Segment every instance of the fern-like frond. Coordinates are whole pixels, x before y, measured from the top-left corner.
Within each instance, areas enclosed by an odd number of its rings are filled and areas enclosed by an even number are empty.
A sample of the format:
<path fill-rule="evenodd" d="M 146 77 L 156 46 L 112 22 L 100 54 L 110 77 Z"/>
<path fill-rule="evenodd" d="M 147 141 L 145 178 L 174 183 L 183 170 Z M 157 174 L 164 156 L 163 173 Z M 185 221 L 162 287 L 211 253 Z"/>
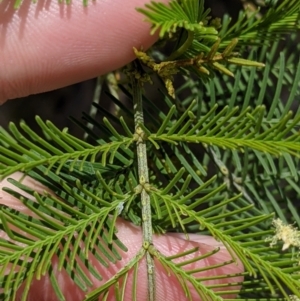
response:
<path fill-rule="evenodd" d="M 189 31 L 195 32 L 203 37 L 208 38 L 211 36 L 213 40 L 217 40 L 215 36 L 217 32 L 215 28 L 211 26 L 206 26 L 206 18 L 209 12 L 210 11 L 204 11 L 204 1 L 194 0 L 187 1 L 171 1 L 168 5 L 161 3 L 153 1 L 149 4 L 145 5 L 146 9 L 142 8 L 136 9 L 147 17 L 147 21 L 151 22 L 153 27 L 151 33 L 155 33 L 159 28 L 159 34 L 161 38 L 167 33 L 175 33 L 178 28 L 183 28 Z"/>
<path fill-rule="evenodd" d="M 232 68 L 235 75 L 235 79 L 224 77 L 215 76 L 213 79 L 206 83 L 194 81 L 188 78 L 188 83 L 177 89 L 181 105 L 178 110 L 183 111 L 190 110 L 189 106 L 194 99 L 197 99 L 197 105 L 192 109 L 197 119 L 204 116 L 216 105 L 223 107 L 228 105 L 230 112 L 236 106 L 240 106 L 243 110 L 250 106 L 260 106 L 264 104 L 266 107 L 266 113 L 262 121 L 263 129 L 267 129 L 267 124 L 274 125 L 285 115 L 290 111 L 294 111 L 297 117 L 299 114 L 295 105 L 298 101 L 299 93 L 299 83 L 300 69 L 297 67 L 299 63 L 299 55 L 293 52 L 296 41 L 294 36 L 288 41 L 286 50 L 278 55 L 280 48 L 280 44 L 276 41 L 271 48 L 265 47 L 249 54 L 248 59 L 253 59 L 253 57 L 258 57 L 260 61 L 267 62 L 266 67 L 263 72 L 253 69 L 240 69 L 236 70 Z M 223 149 L 213 148 L 215 155 L 204 155 L 205 167 L 213 159 L 220 171 L 223 168 L 229 172 L 231 178 L 236 176 L 236 181 L 231 182 L 239 192 L 241 188 L 240 182 L 251 175 L 248 182 L 251 186 L 255 178 L 264 179 L 269 179 L 273 176 L 277 179 L 287 177 L 292 178 L 297 181 L 298 175 L 297 167 L 299 164 L 299 158 L 286 154 L 282 157 L 277 159 L 269 155 L 258 153 L 254 154 L 250 151 L 246 151 L 244 155 L 237 151 L 224 151 Z M 185 97 L 182 101 L 180 95 L 184 95 L 188 92 L 196 91 L 188 98 Z M 297 124 L 291 132 L 297 133 L 298 127 Z M 172 107 L 172 102 L 169 102 L 165 96 L 168 107 Z M 190 152 L 197 147 L 188 147 Z M 178 146 L 172 146 L 173 149 L 178 149 Z M 177 120 L 180 116 L 175 112 Z M 201 168 L 201 174 L 206 174 Z"/>
<path fill-rule="evenodd" d="M 6 283 L 2 295 L 2 300 L 15 300 L 17 289 L 25 280 L 26 286 L 21 299 L 25 300 L 32 280 L 47 275 L 51 276 L 53 258 L 56 258 L 59 272 L 64 268 L 73 281 L 84 291 L 93 284 L 90 279 L 91 275 L 100 281 L 102 277 L 89 262 L 93 256 L 101 266 L 106 267 L 109 262 L 114 263 L 122 258 L 119 253 L 120 248 L 126 252 L 126 248 L 117 237 L 115 233 L 115 225 L 117 218 L 121 213 L 120 206 L 133 199 L 135 194 L 119 194 L 111 190 L 108 186 L 104 187 L 111 196 L 111 201 L 105 200 L 89 191 L 77 180 L 74 186 L 61 181 L 61 188 L 66 196 L 64 201 L 49 194 L 42 195 L 15 181 L 11 181 L 23 192 L 17 193 L 10 189 L 5 190 L 18 198 L 30 213 L 23 213 L 5 206 L 1 207 L 1 230 L 6 233 L 8 239 L 1 239 L 0 246 L 1 283 Z M 57 296 L 61 296 L 59 285 L 52 283 L 53 287 L 57 292 Z M 12 289 L 7 286 L 10 281 L 14 283 Z M 104 184 L 99 173 L 97 173 L 100 183 Z M 28 193 L 34 200 L 27 198 Z M 87 270 L 85 272 L 82 266 L 86 266 Z M 19 229 L 18 231 L 11 229 Z"/>
<path fill-rule="evenodd" d="M 206 284 L 211 280 L 221 279 L 226 275 L 221 275 L 216 278 L 205 277 L 205 274 L 211 270 L 221 268 L 233 263 L 231 262 L 233 261 L 221 262 L 209 265 L 208 260 L 213 261 L 211 257 L 219 255 L 220 247 L 203 254 L 198 248 L 195 248 L 174 256 L 164 255 L 157 250 L 150 250 L 168 274 L 176 277 L 181 286 L 181 287 L 185 294 L 187 300 L 192 301 L 197 298 L 201 298 L 201 300 L 223 300 L 220 295 L 223 295 L 217 293 L 218 287 L 216 284 L 212 285 Z M 235 290 L 239 283 L 234 283 L 235 277 L 241 276 L 238 274 L 227 276 L 228 283 L 222 284 L 228 288 L 233 286 Z M 194 268 L 194 263 L 199 263 L 203 262 L 203 268 Z M 190 286 L 194 287 L 195 293 L 191 294 Z M 230 288 L 225 294 L 231 293 Z"/>
<path fill-rule="evenodd" d="M 107 299 L 112 287 L 115 287 L 115 291 L 113 291 L 113 295 L 118 298 L 118 300 L 122 301 L 126 301 L 124 294 L 127 284 L 128 286 L 127 280 L 128 274 L 131 269 L 135 270 L 134 271 L 133 276 L 133 284 L 128 288 L 132 290 L 133 301 L 136 300 L 138 290 L 137 285 L 137 275 L 139 263 L 145 254 L 145 249 L 141 248 L 138 252 L 127 264 L 102 286 L 91 293 L 87 294 L 85 301 L 98 301 L 100 297 L 102 301 Z M 122 281 L 121 287 L 119 287 L 120 280 Z"/>
<path fill-rule="evenodd" d="M 274 156 L 279 156 L 285 153 L 299 157 L 300 145 L 300 136 L 297 128 L 300 122 L 300 117 L 299 115 L 292 118 L 292 111 L 283 117 L 274 124 L 268 124 L 267 120 L 264 120 L 265 110 L 263 106 L 252 109 L 248 108 L 235 116 L 239 109 L 238 107 L 230 110 L 227 106 L 214 115 L 214 112 L 218 109 L 215 105 L 207 114 L 198 120 L 195 119 L 195 115 L 190 111 L 187 118 L 195 124 L 179 129 L 183 120 L 178 120 L 168 129 L 166 119 L 156 134 L 152 134 L 147 138 L 151 141 L 155 142 L 160 140 L 176 144 L 179 140 L 188 143 L 202 143 L 208 146 L 215 145 L 221 148 L 226 148 L 236 150 L 243 152 L 245 148 L 264 153 L 270 154 Z M 170 115 L 167 120 L 172 120 Z"/>
<path fill-rule="evenodd" d="M 80 166 L 79 170 L 83 168 L 84 164 L 87 160 L 93 164 L 96 160 L 101 161 L 103 166 L 108 162 L 112 164 L 116 155 L 125 165 L 131 162 L 125 156 L 127 151 L 126 150 L 134 138 L 121 136 L 112 126 L 108 121 L 106 121 L 107 127 L 113 134 L 111 142 L 94 146 L 71 135 L 65 130 L 61 131 L 54 126 L 51 122 L 44 123 L 41 119 L 37 117 L 37 121 L 46 138 L 41 137 L 32 130 L 23 122 L 19 124 L 24 134 L 19 131 L 15 124 L 11 123 L 9 127 L 11 135 L 2 130 L 0 133 L 0 160 L 1 164 L 0 175 L 1 179 L 11 174 L 16 171 L 29 171 L 36 167 L 41 165 L 48 166 L 46 173 L 51 169 L 55 168 L 57 175 L 63 167 L 68 166 L 70 171 L 74 169 L 75 164 L 80 162 Z M 118 157 L 118 153 L 124 154 Z"/>
<path fill-rule="evenodd" d="M 263 214 L 253 206 L 236 196 L 230 199 L 222 199 L 214 197 L 223 192 L 226 185 L 210 191 L 208 189 L 215 179 L 211 180 L 195 189 L 189 195 L 184 195 L 185 189 L 185 185 L 182 186 L 182 190 L 174 195 L 169 195 L 168 191 L 171 187 L 161 190 L 154 187 L 151 192 L 151 197 L 153 200 L 156 222 L 163 228 L 167 226 L 173 228 L 178 224 L 181 229 L 186 232 L 185 227 L 192 223 L 197 227 L 199 232 L 207 229 L 208 233 L 227 246 L 233 261 L 240 260 L 244 266 L 248 276 L 253 276 L 260 279 L 265 292 L 270 296 L 277 292 L 281 292 L 287 299 L 288 297 L 285 288 L 286 285 L 293 293 L 298 294 L 298 279 L 296 271 L 300 269 L 300 266 L 294 268 L 292 275 L 289 269 L 297 260 L 290 254 L 286 254 L 287 261 L 280 264 L 281 260 L 279 255 L 275 253 L 273 248 L 262 238 L 272 234 L 272 230 L 268 229 L 268 222 L 274 216 L 273 213 Z M 198 287 L 199 296 L 206 292 L 207 299 L 208 290 L 223 287 L 218 285 L 202 287 L 198 281 L 205 281 L 206 278 L 191 276 L 202 270 L 191 271 L 179 270 L 184 264 L 172 268 L 172 272 L 182 276 L 180 283 L 191 282 L 195 288 Z M 167 261 L 158 255 L 159 259 L 168 271 L 171 263 Z M 274 256 L 278 261 L 278 266 L 269 260 L 269 256 Z M 253 235 L 261 240 L 252 241 Z M 225 294 L 221 288 L 217 295 Z M 231 286 L 237 285 L 237 283 L 227 284 Z M 210 270 L 209 265 L 203 270 Z M 185 291 L 186 284 L 182 284 Z M 229 289 L 226 293 L 231 293 Z M 202 195 L 205 190 L 206 194 Z M 155 209 L 159 207 L 159 211 Z M 251 228 L 253 232 L 249 231 Z M 233 290 L 232 293 L 237 292 Z"/>
<path fill-rule="evenodd" d="M 234 38 L 238 37 L 241 44 L 246 45 L 256 45 L 257 43 L 261 44 L 278 39 L 280 36 L 294 32 L 299 28 L 299 15 L 300 3 L 296 0 L 288 1 L 290 0 L 285 0 L 283 1 L 279 1 L 272 7 L 268 9 L 267 13 L 260 16 L 258 16 L 258 12 L 253 14 L 249 17 L 248 12 L 241 12 L 239 17 L 235 24 L 230 26 L 231 19 L 227 17 L 223 19 L 222 29 L 219 34 L 222 41 L 221 46 L 226 46 Z"/>
<path fill-rule="evenodd" d="M 265 177 L 259 176 L 255 179 L 249 175 L 244 181 L 244 186 L 247 191 L 252 195 L 256 202 L 263 212 L 267 214 L 274 212 L 276 213 L 276 216 L 286 223 L 291 223 L 292 220 L 299 228 L 300 224 L 299 211 L 298 201 L 300 197 L 299 180 L 299 174 L 296 178 L 287 173 L 288 174 L 283 174 L 281 178 L 275 176 L 267 176 Z M 266 198 L 270 200 L 269 202 L 265 202 Z"/>
<path fill-rule="evenodd" d="M 242 11 L 238 19 L 235 24 L 231 25 L 231 20 L 228 16 L 224 17 L 222 24 L 217 20 L 212 20 L 209 24 L 208 19 L 209 10 L 205 11 L 203 1 L 192 0 L 188 1 L 171 1 L 169 5 L 153 2 L 145 7 L 147 9 L 137 9 L 147 17 L 147 20 L 153 24 L 153 28 L 152 33 L 159 29 L 161 38 L 167 33 L 174 34 L 177 28 L 184 28 L 189 34 L 180 34 L 174 53 L 169 57 L 173 59 L 182 56 L 186 58 L 192 58 L 202 53 L 207 54 L 218 37 L 221 41 L 220 46 L 220 51 L 223 51 L 235 39 L 239 40 L 238 47 L 253 45 L 263 45 L 279 39 L 284 35 L 294 32 L 300 28 L 299 19 L 299 12 L 300 6 L 299 1 L 295 0 L 291 1 L 287 0 L 279 2 L 272 6 L 266 14 L 261 15 L 257 12 L 253 13 L 249 16 L 248 12 Z"/>

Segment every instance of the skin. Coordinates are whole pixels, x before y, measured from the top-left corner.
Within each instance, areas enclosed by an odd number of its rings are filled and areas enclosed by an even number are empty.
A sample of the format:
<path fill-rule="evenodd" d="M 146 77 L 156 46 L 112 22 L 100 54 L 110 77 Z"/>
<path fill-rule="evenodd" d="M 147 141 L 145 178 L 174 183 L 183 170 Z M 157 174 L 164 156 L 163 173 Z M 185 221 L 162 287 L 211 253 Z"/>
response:
<path fill-rule="evenodd" d="M 121 67 L 134 59 L 132 47 L 147 49 L 157 39 L 149 34 L 149 23 L 143 22 L 144 16 L 135 11 L 135 7 L 142 7 L 146 1 L 136 0 L 127 0 L 125 6 L 123 0 L 103 0 L 91 1 L 87 7 L 83 7 L 82 2 L 77 0 L 70 5 L 60 4 L 55 0 L 38 0 L 36 4 L 32 4 L 29 0 L 25 0 L 19 10 L 14 10 L 13 6 L 14 0 L 3 0 L 0 6 L 0 47 L 1 59 L 0 82 L 0 104 L 8 99 L 12 99 L 55 89 L 98 76 Z"/>
<path fill-rule="evenodd" d="M 26 0 L 18 11 L 13 9 L 12 0 L 3 0 L 0 4 L 0 48 L 1 58 L 0 81 L 0 103 L 12 99 L 55 89 L 94 77 L 108 72 L 124 65 L 134 59 L 132 47 L 146 49 L 153 44 L 157 37 L 149 35 L 149 24 L 142 22 L 144 17 L 135 11 L 134 7 L 142 7 L 145 1 L 141 0 L 126 0 L 126 6 L 123 0 L 100 0 L 89 3 L 88 7 L 83 7 L 81 1 L 75 1 L 70 5 L 59 4 L 55 1 L 39 0 L 37 4 L 30 4 L 30 0 Z M 208 265 L 212 265 L 231 260 L 231 256 L 223 245 L 208 236 L 190 235 L 190 240 L 186 240 L 182 234 L 167 234 L 162 236 L 154 235 L 154 244 L 163 254 L 168 255 L 199 247 L 199 252 L 188 257 L 199 256 L 220 246 L 220 251 L 214 255 L 204 260 L 197 261 L 192 267 L 194 269 Z M 94 286 L 90 290 L 102 284 L 112 276 L 134 256 L 140 247 L 142 240 L 141 230 L 127 222 L 120 219 L 118 223 L 118 236 L 128 248 L 127 252 L 122 254 L 122 260 L 105 268 L 90 254 L 89 259 L 103 277 L 102 282 L 91 277 Z M 156 261 L 157 300 L 171 301 L 176 300 L 187 300 L 174 274 L 168 276 L 160 264 Z M 85 294 L 73 284 L 64 270 L 57 271 L 57 260 L 54 256 L 52 260 L 54 270 L 67 301 L 81 301 Z M 28 301 L 40 300 L 49 301 L 57 301 L 48 277 L 44 277 L 40 280 L 34 280 L 29 293 Z M 199 273 L 197 277 L 203 277 L 238 273 L 243 271 L 243 266 L 239 261 L 221 267 Z M 31 214 L 20 202 L 1 189 L 10 185 L 5 179 L 0 184 L 0 204 L 4 204 L 26 213 Z M 138 277 L 138 301 L 147 301 L 147 278 L 145 265 L 143 261 L 140 265 Z M 46 189 L 42 185 L 27 177 L 23 180 L 29 186 L 42 193 Z M 242 276 L 215 280 L 210 280 L 209 284 L 237 282 L 243 281 Z M 130 274 L 124 300 L 132 300 L 131 292 L 132 274 Z M 191 286 L 191 293 L 194 300 L 199 300 L 195 291 Z M 116 300 L 112 291 L 109 296 L 108 301 Z M 12 176 L 17 179 L 21 179 L 21 174 L 17 173 Z M 1 230 L 0 237 L 6 238 L 5 233 Z M 21 296 L 23 285 L 17 293 Z M 223 297 L 232 298 L 235 296 L 223 295 Z"/>

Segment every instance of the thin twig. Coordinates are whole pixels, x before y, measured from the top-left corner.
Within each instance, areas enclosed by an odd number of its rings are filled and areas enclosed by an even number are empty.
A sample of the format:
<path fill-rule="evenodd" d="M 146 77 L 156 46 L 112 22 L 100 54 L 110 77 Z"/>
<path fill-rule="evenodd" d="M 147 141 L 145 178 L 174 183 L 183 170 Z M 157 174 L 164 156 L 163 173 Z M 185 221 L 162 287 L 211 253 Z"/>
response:
<path fill-rule="evenodd" d="M 135 130 L 135 136 L 137 143 L 137 157 L 138 165 L 139 183 L 141 187 L 141 202 L 142 220 L 143 242 L 143 246 L 146 250 L 146 257 L 148 280 L 148 301 L 155 301 L 155 280 L 154 261 L 151 254 L 149 253 L 148 248 L 152 243 L 152 220 L 150 199 L 149 190 L 149 178 L 147 158 L 147 154 L 146 145 L 145 141 L 146 135 L 140 125 L 145 123 L 144 122 L 142 100 L 142 96 L 140 79 L 137 80 L 136 73 L 132 72 L 131 75 L 132 92 L 134 108 Z"/>

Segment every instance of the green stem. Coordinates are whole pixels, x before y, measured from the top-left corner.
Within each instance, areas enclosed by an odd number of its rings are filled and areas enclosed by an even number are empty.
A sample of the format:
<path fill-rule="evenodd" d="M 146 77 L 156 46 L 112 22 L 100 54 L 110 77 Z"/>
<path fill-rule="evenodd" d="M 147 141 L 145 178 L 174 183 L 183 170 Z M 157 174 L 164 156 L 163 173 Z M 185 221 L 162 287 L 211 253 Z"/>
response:
<path fill-rule="evenodd" d="M 168 61 L 172 61 L 179 57 L 184 53 L 186 52 L 186 51 L 191 45 L 193 41 L 194 37 L 194 32 L 190 31 L 188 31 L 188 36 L 184 43 L 175 51 L 165 60 Z"/>
<path fill-rule="evenodd" d="M 147 159 L 147 155 L 146 144 L 144 139 L 146 135 L 140 125 L 144 123 L 141 85 L 139 81 L 135 76 L 134 71 L 131 75 L 132 92 L 134 108 L 135 128 L 135 135 L 137 138 L 137 155 L 138 167 L 139 183 L 142 188 L 141 193 L 141 202 L 142 220 L 143 242 L 143 246 L 146 251 L 146 258 L 148 281 L 148 301 L 155 301 L 155 282 L 154 261 L 151 255 L 148 250 L 148 248 L 152 243 L 152 219 L 151 210 L 150 195 L 148 194 L 149 180 L 149 176 Z"/>

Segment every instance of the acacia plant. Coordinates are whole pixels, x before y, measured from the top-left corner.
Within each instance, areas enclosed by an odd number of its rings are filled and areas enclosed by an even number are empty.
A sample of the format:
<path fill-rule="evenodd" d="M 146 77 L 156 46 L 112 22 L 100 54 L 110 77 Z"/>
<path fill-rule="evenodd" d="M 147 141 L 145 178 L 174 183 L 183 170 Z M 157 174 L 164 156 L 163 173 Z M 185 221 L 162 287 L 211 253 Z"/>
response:
<path fill-rule="evenodd" d="M 144 8 L 137 8 L 152 25 L 152 33 L 159 32 L 160 40 L 146 53 L 141 49 L 134 49 L 137 59 L 126 67 L 98 80 L 95 98 L 103 86 L 109 87 L 110 108 L 106 110 L 95 102 L 90 113 L 83 113 L 83 121 L 74 120 L 86 133 L 83 139 L 75 138 L 65 129 L 59 130 L 52 122 L 35 118 L 41 130 L 38 134 L 22 121 L 18 126 L 12 123 L 0 132 L 0 174 L 2 181 L 5 177 L 15 187 L 2 189 L 18 198 L 28 210 L 19 211 L 17 207 L 1 206 L 0 270 L 1 300 L 17 301 L 18 289 L 23 286 L 21 300 L 26 300 L 31 284 L 47 274 L 59 300 L 65 300 L 58 277 L 59 273 L 66 273 L 82 291 L 86 291 L 85 300 L 125 300 L 125 293 L 129 290 L 133 300 L 137 300 L 139 286 L 138 271 L 143 264 L 147 266 L 148 288 L 148 301 L 156 300 L 156 265 L 162 265 L 165 273 L 179 282 L 187 300 L 220 300 L 224 297 L 239 300 L 300 300 L 299 252 L 300 242 L 298 202 L 300 197 L 299 176 L 300 134 L 299 83 L 300 79 L 299 46 L 297 42 L 300 0 L 257 1 L 263 7 L 255 11 L 256 0 L 233 22 L 227 15 L 220 19 L 210 17 L 210 10 L 204 10 L 204 0 L 173 0 L 167 5 L 153 1 Z M 198 248 L 170 256 L 159 251 L 153 241 L 153 233 L 163 235 L 167 232 L 184 232 L 188 241 L 190 233 L 210 235 L 223 244 L 231 255 L 230 261 L 195 269 L 193 263 L 205 261 L 219 252 L 219 247 L 201 255 Z M 91 256 L 105 267 L 118 261 L 126 251 L 126 244 L 117 237 L 116 221 L 121 218 L 142 228 L 143 236 L 139 251 L 109 279 L 97 272 L 89 260 Z M 244 266 L 243 273 L 205 277 L 202 273 L 234 263 Z M 43 184 L 47 189 L 36 191 L 20 181 L 8 177 L 17 171 Z M 106 280 L 91 290 L 91 279 Z M 149 91 L 149 84 L 153 81 L 158 92 Z M 236 283 L 236 276 L 242 276 L 244 280 Z M 128 277 L 132 277 L 132 286 L 128 286 Z M 16 7 L 23 4 L 17 0 Z"/>

